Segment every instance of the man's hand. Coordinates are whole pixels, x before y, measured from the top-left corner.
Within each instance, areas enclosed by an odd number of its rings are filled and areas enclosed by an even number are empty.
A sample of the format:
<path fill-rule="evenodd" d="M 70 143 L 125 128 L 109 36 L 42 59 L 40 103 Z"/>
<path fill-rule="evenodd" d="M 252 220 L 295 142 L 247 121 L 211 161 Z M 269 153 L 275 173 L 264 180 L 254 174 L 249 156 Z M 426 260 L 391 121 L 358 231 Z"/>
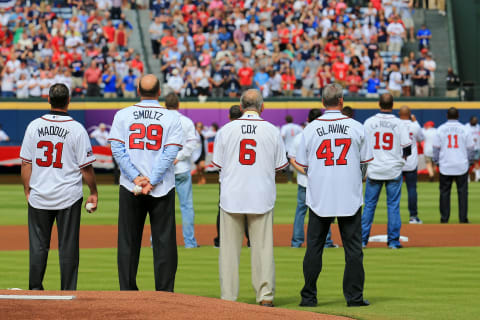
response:
<path fill-rule="evenodd" d="M 141 176 L 137 176 L 133 181 L 134 184 L 137 185 L 144 187 L 147 183 L 148 185 L 150 181 L 149 181 L 148 177 Z"/>
<path fill-rule="evenodd" d="M 28 204 L 30 193 L 30 189 L 29 188 L 24 190 L 27 201 Z"/>
<path fill-rule="evenodd" d="M 144 187 L 143 185 L 142 193 L 143 195 L 147 195 L 153 190 L 153 186 L 148 182 Z"/>
<path fill-rule="evenodd" d="M 175 165 L 180 161 L 177 159 L 175 159 L 173 163 L 173 165 Z"/>
<path fill-rule="evenodd" d="M 94 205 L 92 209 L 90 211 L 91 213 L 95 211 L 96 211 L 97 207 L 98 199 L 98 194 L 94 193 L 96 194 L 91 194 L 87 199 L 86 204 L 89 203 L 93 204 Z"/>
<path fill-rule="evenodd" d="M 416 120 L 416 119 L 415 115 L 411 114 L 411 121 L 415 122 Z"/>

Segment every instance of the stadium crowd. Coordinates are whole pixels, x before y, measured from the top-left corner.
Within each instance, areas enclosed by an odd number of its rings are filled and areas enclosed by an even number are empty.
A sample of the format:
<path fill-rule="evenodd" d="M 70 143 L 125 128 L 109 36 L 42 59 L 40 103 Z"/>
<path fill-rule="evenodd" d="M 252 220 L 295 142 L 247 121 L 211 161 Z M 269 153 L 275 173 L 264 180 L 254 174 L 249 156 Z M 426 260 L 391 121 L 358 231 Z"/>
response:
<path fill-rule="evenodd" d="M 429 50 L 431 31 L 423 25 L 415 35 L 412 14 L 413 0 L 354 1 L 357 5 L 347 5 L 346 0 L 298 1 L 265 0 L 259 1 L 214 0 L 208 1 L 171 1 L 155 0 L 150 2 L 152 22 L 148 30 L 154 57 L 161 59 L 161 71 L 166 88 L 184 96 L 236 97 L 247 88 L 259 88 L 265 96 L 320 96 L 325 85 L 334 82 L 343 84 L 346 95 L 376 97 L 387 90 L 395 96 L 427 96 L 432 94 L 436 65 Z M 117 0 L 52 1 L 18 1 L 13 9 L 0 11 L 0 68 L 2 97 L 47 97 L 49 85 L 59 81 L 68 85 L 74 96 L 134 97 L 137 79 L 145 70 L 140 54 L 127 45 L 131 32 L 138 33 L 122 12 L 122 8 L 138 2 Z M 407 41 L 418 42 L 418 52 L 405 53 L 403 45 Z"/>

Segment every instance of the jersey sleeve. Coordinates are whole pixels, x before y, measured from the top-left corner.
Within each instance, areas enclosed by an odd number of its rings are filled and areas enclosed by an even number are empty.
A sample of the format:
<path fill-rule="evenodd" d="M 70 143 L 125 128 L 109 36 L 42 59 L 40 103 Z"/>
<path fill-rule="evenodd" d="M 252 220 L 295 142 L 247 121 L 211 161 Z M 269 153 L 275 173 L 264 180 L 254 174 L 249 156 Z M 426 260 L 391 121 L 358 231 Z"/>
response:
<path fill-rule="evenodd" d="M 277 139 L 277 144 L 275 154 L 275 170 L 280 170 L 284 168 L 288 165 L 288 161 L 286 157 L 286 153 L 284 144 L 280 133 L 279 132 Z"/>
<path fill-rule="evenodd" d="M 296 153 L 296 157 L 295 162 L 299 165 L 305 168 L 309 167 L 308 166 L 308 159 L 306 141 L 305 136 L 305 132 L 301 132 L 303 133 L 300 133 L 301 137 L 300 142 L 297 148 Z"/>
<path fill-rule="evenodd" d="M 416 132 L 415 137 L 415 138 L 417 142 L 421 142 L 425 140 L 424 134 L 422 129 L 417 121 L 415 121 L 414 124 Z"/>
<path fill-rule="evenodd" d="M 435 135 L 433 139 L 433 143 L 432 144 L 434 148 L 440 148 L 441 146 L 441 135 L 440 130 L 437 130 Z"/>
<path fill-rule="evenodd" d="M 183 149 L 179 152 L 178 151 L 177 158 L 179 160 L 183 160 L 191 156 L 197 147 L 198 143 L 198 140 L 196 136 L 196 131 L 193 122 L 189 121 L 188 122 L 187 124 L 186 122 L 187 128 L 185 136 Z"/>
<path fill-rule="evenodd" d="M 108 141 L 117 141 L 124 144 L 126 140 L 125 133 L 122 129 L 123 128 L 122 123 L 122 119 L 120 113 L 117 113 L 114 118 L 111 129 L 109 134 Z"/>
<path fill-rule="evenodd" d="M 408 131 L 404 126 L 400 124 L 399 126 L 400 130 L 400 142 L 401 148 L 403 148 L 407 147 L 412 144 L 412 139 L 411 141 L 410 136 Z"/>
<path fill-rule="evenodd" d="M 85 129 L 82 128 L 80 133 L 76 140 L 76 141 L 71 142 L 75 144 L 75 154 L 79 168 L 85 167 L 93 163 L 96 159 L 94 155 L 88 135 Z"/>
<path fill-rule="evenodd" d="M 364 127 L 362 127 L 361 133 L 362 135 L 360 141 L 360 163 L 367 163 L 373 160 L 373 158 L 374 160 L 372 147 L 368 138 Z"/>
<path fill-rule="evenodd" d="M 33 159 L 35 155 L 35 147 L 34 143 L 33 134 L 32 124 L 30 124 L 27 128 L 22 144 L 20 154 L 20 158 L 24 161 L 30 163 L 32 163 Z"/>
<path fill-rule="evenodd" d="M 223 137 L 222 130 L 219 130 L 215 136 L 214 149 L 213 155 L 212 164 L 221 169 L 223 165 L 223 152 L 224 154 Z"/>
<path fill-rule="evenodd" d="M 474 134 L 471 130 L 469 133 L 469 130 L 465 130 L 466 136 L 466 145 L 467 149 L 474 149 L 476 144 L 475 143 Z"/>
<path fill-rule="evenodd" d="M 173 119 L 173 121 L 172 125 L 169 129 L 167 138 L 164 143 L 164 147 L 171 145 L 173 145 L 177 146 L 181 148 L 183 147 L 182 142 L 183 144 L 183 131 L 180 119 L 180 117 L 177 117 Z"/>

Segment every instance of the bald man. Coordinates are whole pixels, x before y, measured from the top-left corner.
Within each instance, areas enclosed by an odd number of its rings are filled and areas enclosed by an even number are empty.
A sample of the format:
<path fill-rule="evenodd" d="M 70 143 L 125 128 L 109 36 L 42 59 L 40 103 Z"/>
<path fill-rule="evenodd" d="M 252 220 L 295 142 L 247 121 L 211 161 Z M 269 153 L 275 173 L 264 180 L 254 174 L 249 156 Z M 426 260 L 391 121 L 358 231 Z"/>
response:
<path fill-rule="evenodd" d="M 175 221 L 175 180 L 173 163 L 182 147 L 183 133 L 180 117 L 176 112 L 168 110 L 159 104 L 160 88 L 159 80 L 153 75 L 146 75 L 139 80 L 138 94 L 141 98 L 141 102 L 121 110 L 116 113 L 109 136 L 113 155 L 121 170 L 119 198 L 118 243 L 118 269 L 120 290 L 138 290 L 136 279 L 143 230 L 147 212 L 150 218 L 154 264 L 155 285 L 156 290 L 173 292 L 177 263 L 177 251 Z M 135 186 L 142 186 L 142 192 L 138 193 L 133 192 Z"/>
<path fill-rule="evenodd" d="M 422 224 L 422 221 L 418 218 L 417 201 L 417 176 L 418 156 L 417 143 L 424 140 L 423 132 L 414 115 L 412 115 L 408 106 L 402 106 L 399 111 L 399 115 L 402 124 L 409 134 L 411 141 L 411 154 L 406 159 L 405 164 L 402 169 L 402 174 L 406 184 L 408 195 L 408 207 L 410 216 L 409 221 L 410 224 Z"/>

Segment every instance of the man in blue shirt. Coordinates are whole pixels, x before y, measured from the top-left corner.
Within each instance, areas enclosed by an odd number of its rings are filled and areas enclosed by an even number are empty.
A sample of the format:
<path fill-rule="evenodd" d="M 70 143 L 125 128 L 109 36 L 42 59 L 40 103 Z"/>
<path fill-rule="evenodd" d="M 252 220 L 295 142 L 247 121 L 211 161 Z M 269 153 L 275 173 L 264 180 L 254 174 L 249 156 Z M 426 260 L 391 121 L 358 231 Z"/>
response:
<path fill-rule="evenodd" d="M 114 70 L 110 68 L 108 68 L 102 77 L 102 81 L 105 85 L 104 90 L 104 97 L 107 98 L 115 98 L 117 97 L 116 78 L 117 80 Z"/>
<path fill-rule="evenodd" d="M 421 50 L 424 48 L 429 48 L 429 42 L 432 36 L 431 32 L 424 23 L 421 27 L 422 28 L 418 30 L 416 37 L 419 42 L 419 50 Z"/>
<path fill-rule="evenodd" d="M 254 77 L 253 80 L 257 89 L 263 92 L 265 84 L 268 82 L 269 78 L 269 77 L 268 73 L 266 73 L 264 68 L 261 68 L 260 71 L 257 72 Z"/>
<path fill-rule="evenodd" d="M 134 74 L 132 69 L 129 69 L 129 73 L 123 78 L 122 85 L 122 89 L 124 98 L 135 98 L 135 95 L 137 84 L 136 85 L 137 80 L 137 76 Z"/>
<path fill-rule="evenodd" d="M 370 76 L 366 82 L 367 82 L 367 92 L 366 97 L 369 98 L 378 98 L 378 89 L 380 85 L 380 80 L 377 75 L 376 71 L 372 71 L 370 75 Z"/>

